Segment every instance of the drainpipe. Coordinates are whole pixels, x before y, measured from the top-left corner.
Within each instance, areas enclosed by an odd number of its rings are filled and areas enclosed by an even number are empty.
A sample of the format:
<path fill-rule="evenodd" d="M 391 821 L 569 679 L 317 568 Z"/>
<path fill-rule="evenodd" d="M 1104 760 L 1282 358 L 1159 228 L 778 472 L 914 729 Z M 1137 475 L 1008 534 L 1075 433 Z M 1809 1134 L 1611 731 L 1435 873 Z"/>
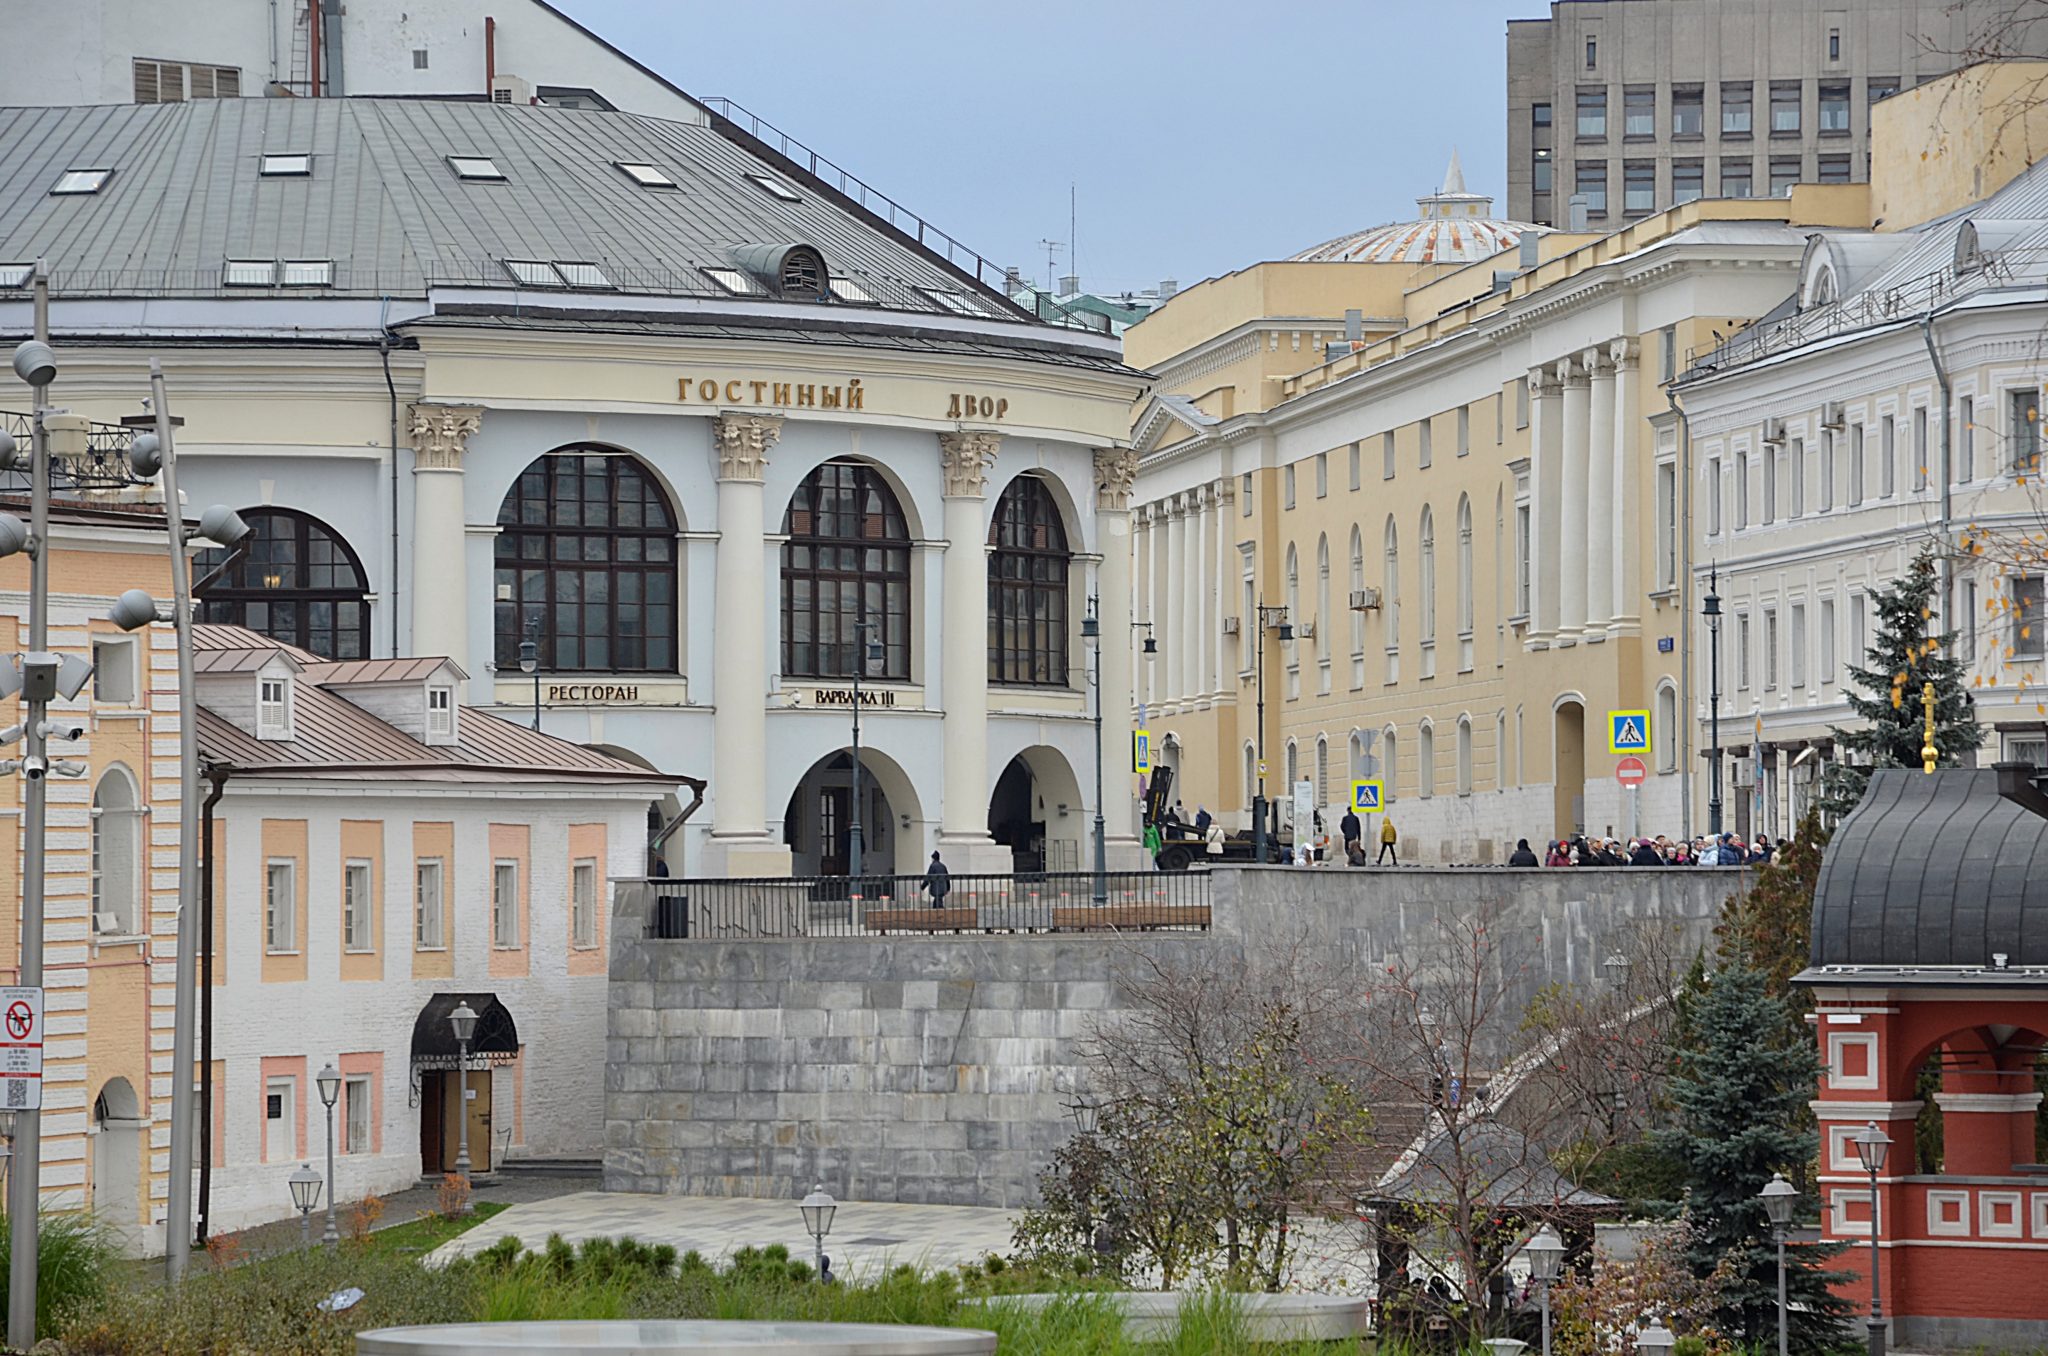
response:
<path fill-rule="evenodd" d="M 1952 433 L 1951 426 L 1952 384 L 1935 343 L 1933 329 L 1935 310 L 1931 309 L 1919 318 L 1923 337 L 1940 392 L 1940 516 L 1941 548 L 1939 557 L 1942 625 L 1945 630 L 1953 619 L 1952 602 Z"/>
<path fill-rule="evenodd" d="M 486 16 L 484 23 L 486 80 L 484 93 L 487 100 L 491 99 L 495 83 L 495 34 L 496 22 L 494 17 Z"/>
<path fill-rule="evenodd" d="M 390 334 L 388 326 L 389 297 L 384 300 L 385 315 L 380 321 L 379 355 L 387 388 L 389 408 L 390 496 L 391 530 L 391 563 L 386 592 L 390 609 L 391 655 L 395 657 L 402 653 L 399 637 L 400 501 L 398 450 L 399 422 L 398 405 L 390 362 Z"/>
<path fill-rule="evenodd" d="M 1681 556 L 1678 581 L 1682 619 L 1680 638 L 1680 674 L 1679 767 L 1684 770 L 1681 782 L 1681 821 L 1688 839 L 1692 836 L 1693 732 L 1692 646 L 1693 638 L 1692 590 L 1693 492 L 1689 417 L 1679 403 L 1674 386 L 1666 386 L 1667 407 L 1677 417 L 1679 429 L 1679 524 Z"/>
<path fill-rule="evenodd" d="M 199 970 L 200 1022 L 200 1093 L 198 1123 L 200 1151 L 198 1187 L 197 1240 L 204 1248 L 209 1234 L 212 1140 L 213 1049 L 214 867 L 214 809 L 223 794 L 230 770 L 225 764 L 209 764 L 204 771 L 212 786 L 202 805 L 201 853 L 199 893 L 201 900 Z"/>

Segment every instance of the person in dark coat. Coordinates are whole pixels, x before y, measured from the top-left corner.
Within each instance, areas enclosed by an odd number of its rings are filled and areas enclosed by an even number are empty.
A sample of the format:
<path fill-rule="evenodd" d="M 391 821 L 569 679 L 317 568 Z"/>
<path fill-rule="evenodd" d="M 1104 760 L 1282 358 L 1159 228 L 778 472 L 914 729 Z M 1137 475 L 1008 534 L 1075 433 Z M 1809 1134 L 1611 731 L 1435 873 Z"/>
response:
<path fill-rule="evenodd" d="M 934 850 L 923 880 L 923 887 L 931 896 L 931 906 L 935 909 L 944 907 L 944 901 L 950 890 L 950 873 L 939 852 Z"/>
<path fill-rule="evenodd" d="M 1638 839 L 1629 861 L 1630 866 L 1660 866 L 1664 864 L 1655 847 L 1648 839 Z"/>
<path fill-rule="evenodd" d="M 1212 817 L 1205 806 L 1198 806 L 1194 823 L 1197 833 L 1205 837 L 1212 821 Z"/>
<path fill-rule="evenodd" d="M 1539 861 L 1526 838 L 1521 838 L 1518 843 L 1507 864 L 1513 867 L 1536 867 L 1540 865 Z"/>
<path fill-rule="evenodd" d="M 1340 831 L 1347 860 L 1354 856 L 1362 841 L 1362 824 L 1354 809 L 1348 809 L 1340 821 Z"/>

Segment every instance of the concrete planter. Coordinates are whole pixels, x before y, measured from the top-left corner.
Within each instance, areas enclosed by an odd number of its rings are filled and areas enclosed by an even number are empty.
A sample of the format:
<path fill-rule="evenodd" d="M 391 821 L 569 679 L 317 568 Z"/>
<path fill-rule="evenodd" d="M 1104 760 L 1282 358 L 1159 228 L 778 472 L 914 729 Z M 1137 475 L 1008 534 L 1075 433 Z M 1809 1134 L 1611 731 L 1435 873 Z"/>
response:
<path fill-rule="evenodd" d="M 1369 1333 L 1371 1307 L 1366 1299 L 1321 1294 L 1244 1294 L 1235 1297 L 1244 1314 L 1249 1338 L 1264 1342 L 1341 1340 Z M 1098 1296 L 1078 1296 L 1105 1300 L 1122 1310 L 1126 1335 L 1136 1340 L 1162 1340 L 1171 1336 L 1183 1305 L 1200 1297 L 1177 1292 L 1117 1292 Z M 1038 1310 L 1078 1297 L 1072 1295 L 1024 1294 L 975 1301 L 985 1307 L 1008 1306 Z"/>

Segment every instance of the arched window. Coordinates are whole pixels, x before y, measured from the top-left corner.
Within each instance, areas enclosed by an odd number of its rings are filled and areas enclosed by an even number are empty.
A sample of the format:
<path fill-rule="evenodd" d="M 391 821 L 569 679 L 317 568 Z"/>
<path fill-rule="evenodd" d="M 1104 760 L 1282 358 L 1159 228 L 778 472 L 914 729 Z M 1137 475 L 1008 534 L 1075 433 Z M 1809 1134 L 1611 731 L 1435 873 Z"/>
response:
<path fill-rule="evenodd" d="M 1253 742 L 1247 741 L 1244 746 L 1243 755 L 1243 767 L 1244 775 L 1242 804 L 1246 807 L 1248 814 L 1257 794 L 1256 751 Z"/>
<path fill-rule="evenodd" d="M 1496 668 L 1504 665 L 1506 646 L 1506 619 L 1511 609 L 1507 606 L 1506 587 L 1505 523 L 1505 497 L 1503 489 L 1497 489 L 1495 535 L 1493 559 L 1495 576 Z"/>
<path fill-rule="evenodd" d="M 1332 623 L 1331 604 L 1331 564 L 1327 535 L 1319 536 L 1317 553 L 1316 636 L 1316 651 L 1319 669 L 1319 693 L 1326 696 L 1331 690 L 1331 655 L 1334 648 L 1334 638 L 1329 631 Z"/>
<path fill-rule="evenodd" d="M 1356 779 L 1368 779 L 1374 774 L 1368 770 L 1370 755 L 1367 738 L 1362 732 L 1354 729 L 1348 739 L 1348 757 L 1349 777 Z"/>
<path fill-rule="evenodd" d="M 1433 645 L 1436 637 L 1436 615 L 1437 611 L 1434 526 L 1432 510 L 1426 506 L 1422 513 L 1420 524 L 1420 641 L 1425 646 Z"/>
<path fill-rule="evenodd" d="M 1457 564 L 1458 628 L 1460 635 L 1469 638 L 1474 628 L 1473 573 L 1473 528 L 1471 507 L 1469 497 L 1461 495 L 1457 508 L 1458 558 Z"/>
<path fill-rule="evenodd" d="M 1418 736 L 1418 793 L 1422 799 L 1432 798 L 1435 792 L 1434 745 L 1434 730 L 1432 724 L 1424 723 L 1420 728 Z"/>
<path fill-rule="evenodd" d="M 989 682 L 1002 684 L 1066 686 L 1070 681 L 1068 613 L 1070 550 L 1057 506 L 1045 482 L 1028 474 L 1013 481 L 997 502 L 990 538 L 994 549 L 989 564 Z"/>
<path fill-rule="evenodd" d="M 1349 609 L 1350 621 L 1350 635 L 1353 670 L 1351 685 L 1354 689 L 1362 688 L 1365 680 L 1364 675 L 1365 629 L 1366 615 L 1365 610 L 1354 605 Z M 1353 524 L 1350 537 L 1350 591 L 1354 594 L 1362 592 L 1366 586 L 1365 580 L 1362 535 L 1358 526 Z"/>
<path fill-rule="evenodd" d="M 1678 763 L 1676 738 L 1678 719 L 1677 694 L 1671 682 L 1667 680 L 1657 688 L 1653 726 L 1658 772 L 1672 772 L 1677 770 Z"/>
<path fill-rule="evenodd" d="M 1391 803 L 1395 798 L 1398 765 L 1397 760 L 1398 748 L 1396 730 L 1390 726 L 1383 733 L 1380 775 L 1383 785 L 1383 802 Z"/>
<path fill-rule="evenodd" d="M 1300 604 L 1299 562 L 1296 547 L 1290 542 L 1285 557 L 1285 603 L 1287 620 L 1292 628 L 1291 637 L 1283 643 L 1283 656 L 1286 667 L 1286 695 L 1289 700 L 1300 696 L 1299 651 L 1299 638 L 1304 621 Z M 1290 788 L 1293 779 L 1290 774 L 1289 781 Z"/>
<path fill-rule="evenodd" d="M 1496 713 L 1495 732 L 1495 781 L 1497 790 L 1505 790 L 1508 785 L 1508 753 L 1507 720 L 1505 710 Z"/>
<path fill-rule="evenodd" d="M 1331 801 L 1329 783 L 1329 748 L 1327 736 L 1320 733 L 1317 737 L 1315 755 L 1317 804 L 1319 808 L 1330 805 Z"/>
<path fill-rule="evenodd" d="M 143 933 L 143 873 L 141 861 L 140 805 L 137 784 L 125 768 L 114 764 L 103 773 L 95 789 L 91 813 L 91 893 L 94 932 L 106 935 L 134 936 Z"/>
<path fill-rule="evenodd" d="M 1456 728 L 1456 761 L 1457 795 L 1469 795 L 1473 790 L 1473 763 L 1472 730 L 1470 716 L 1460 715 Z"/>
<path fill-rule="evenodd" d="M 862 676 L 906 681 L 909 675 L 910 545 L 905 519 L 890 486 L 876 470 L 862 463 L 838 461 L 821 464 L 797 487 L 783 520 L 782 575 L 782 671 L 785 676 L 809 678 L 850 678 L 858 654 L 856 624 L 865 623 L 876 628 L 866 639 L 882 644 L 883 656 L 878 664 L 863 664 Z"/>
<path fill-rule="evenodd" d="M 1400 642 L 1400 596 L 1398 530 L 1394 518 L 1389 514 L 1384 531 L 1384 583 L 1382 604 L 1383 638 L 1387 658 L 1385 680 L 1388 684 L 1398 680 L 1398 662 Z"/>
<path fill-rule="evenodd" d="M 1298 779 L 1298 747 L 1296 741 L 1290 737 L 1285 748 L 1286 794 L 1291 798 L 1294 784 Z"/>
<path fill-rule="evenodd" d="M 519 664 L 521 642 L 533 636 L 541 669 L 552 672 L 674 672 L 678 669 L 676 520 L 665 492 L 636 457 L 595 448 L 573 447 L 547 453 L 524 468 L 500 506 L 495 547 L 495 580 L 498 596 L 494 654 L 501 671 Z"/>
<path fill-rule="evenodd" d="M 252 531 L 250 552 L 205 589 L 197 612 L 199 621 L 240 625 L 330 659 L 344 660 L 368 657 L 370 620 L 366 577 L 358 558 L 339 534 L 318 520 L 292 509 L 245 509 L 241 515 Z M 202 580 L 228 558 L 226 550 L 211 548 L 195 556 L 193 578 Z"/>

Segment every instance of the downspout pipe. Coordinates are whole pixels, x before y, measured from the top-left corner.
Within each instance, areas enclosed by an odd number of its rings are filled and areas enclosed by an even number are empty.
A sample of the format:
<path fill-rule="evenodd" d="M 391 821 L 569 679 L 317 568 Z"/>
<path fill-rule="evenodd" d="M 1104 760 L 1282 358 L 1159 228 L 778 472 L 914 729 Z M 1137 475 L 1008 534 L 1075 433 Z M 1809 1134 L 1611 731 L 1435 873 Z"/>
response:
<path fill-rule="evenodd" d="M 1681 823 L 1689 840 L 1693 834 L 1692 808 L 1694 727 L 1693 670 L 1693 489 L 1689 417 L 1680 404 L 1674 385 L 1665 386 L 1668 410 L 1677 418 L 1679 431 L 1679 524 L 1681 560 L 1678 581 L 1682 614 L 1680 637 L 1680 705 L 1678 766 L 1685 771 L 1681 781 Z"/>
<path fill-rule="evenodd" d="M 390 654 L 395 657 L 403 653 L 400 643 L 400 498 L 398 454 L 399 428 L 399 410 L 390 360 L 390 333 L 387 326 L 380 331 L 378 349 L 389 400 L 389 443 L 391 536 L 390 571 L 386 592 L 389 603 L 391 646 Z M 388 321 L 389 297 L 384 301 L 385 317 Z"/>
<path fill-rule="evenodd" d="M 1945 631 L 1952 622 L 1952 549 L 1953 479 L 1951 411 L 1953 400 L 1952 383 L 1935 341 L 1933 324 L 1935 311 L 1931 309 L 1919 318 L 1923 337 L 1940 393 L 1940 518 L 1941 548 L 1940 553 L 1941 625 Z"/>
<path fill-rule="evenodd" d="M 211 785 L 202 806 L 202 828 L 199 882 L 201 943 L 199 956 L 200 1036 L 199 1166 L 197 1220 L 197 1240 L 203 1248 L 209 1236 L 213 1132 L 213 965 L 216 942 L 214 934 L 215 808 L 223 794 L 231 769 L 225 764 L 208 764 L 203 771 Z"/>

